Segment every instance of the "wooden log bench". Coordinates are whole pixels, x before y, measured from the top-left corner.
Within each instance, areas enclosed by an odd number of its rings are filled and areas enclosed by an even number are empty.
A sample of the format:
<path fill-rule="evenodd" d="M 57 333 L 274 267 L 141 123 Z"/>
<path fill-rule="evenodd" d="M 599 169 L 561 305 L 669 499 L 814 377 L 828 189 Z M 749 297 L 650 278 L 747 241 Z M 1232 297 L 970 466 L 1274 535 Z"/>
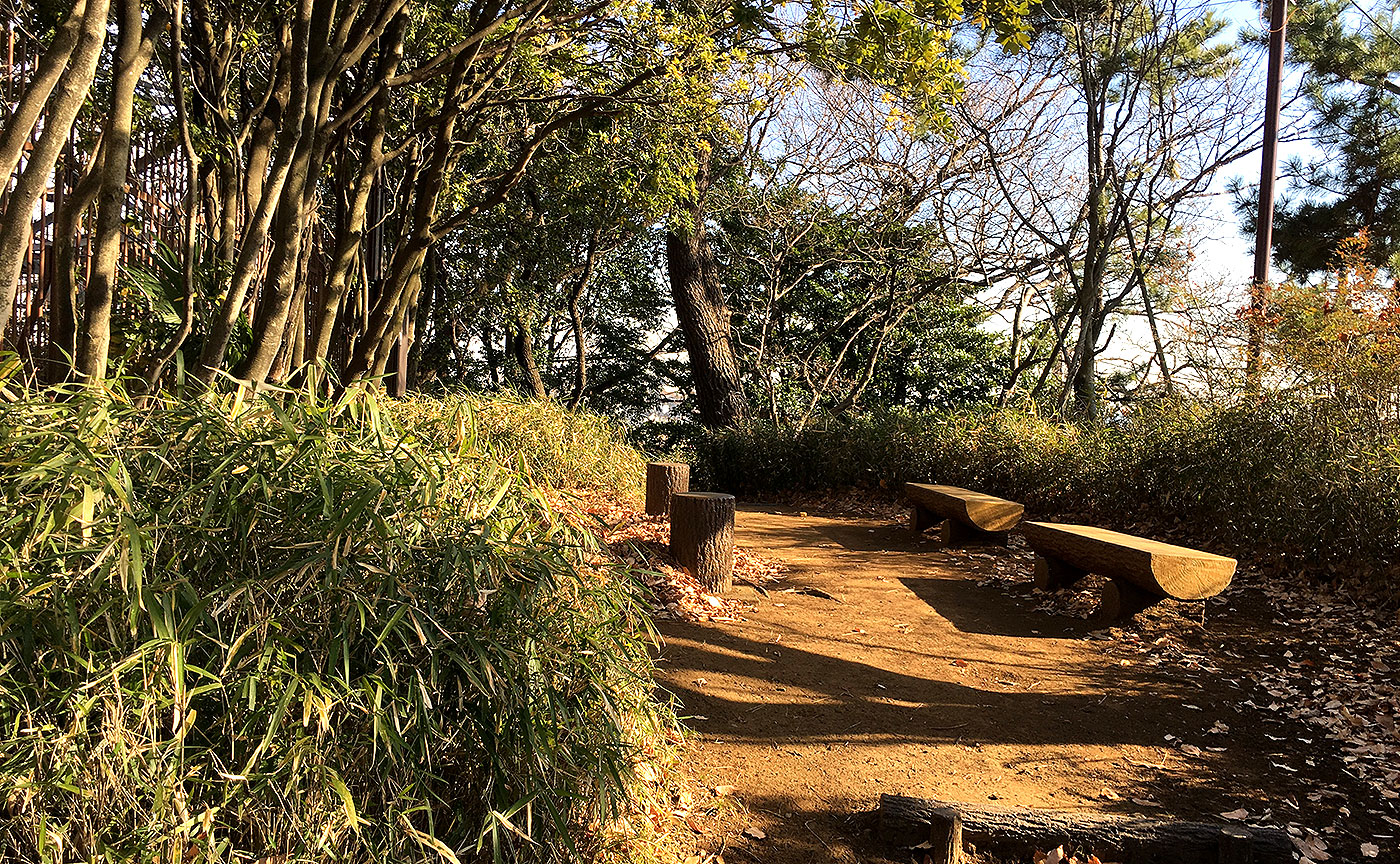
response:
<path fill-rule="evenodd" d="M 1235 559 L 1092 526 L 1030 521 L 1020 526 L 1029 547 L 1036 551 L 1035 584 L 1046 591 L 1068 587 L 1090 572 L 1108 578 L 1095 619 L 1106 623 L 1130 617 L 1165 598 L 1188 600 L 1203 599 L 1221 593 L 1229 584 L 1237 567 Z"/>
<path fill-rule="evenodd" d="M 943 543 L 983 542 L 1006 545 L 1008 532 L 1020 522 L 1025 508 L 1020 504 L 993 496 L 953 486 L 912 483 L 905 483 L 905 493 L 912 505 L 911 527 L 916 534 L 938 525 Z"/>
<path fill-rule="evenodd" d="M 879 802 L 878 829 L 881 840 L 893 846 L 929 850 L 930 858 L 940 864 L 955 864 L 962 859 L 962 842 L 1014 861 L 1030 861 L 1036 851 L 1046 852 L 1064 844 L 1066 852 L 1093 853 L 1103 860 L 1134 864 L 1291 864 L 1294 849 L 1287 833 L 1282 829 L 1182 821 L 1080 811 L 1000 808 L 957 804 L 883 793 Z"/>

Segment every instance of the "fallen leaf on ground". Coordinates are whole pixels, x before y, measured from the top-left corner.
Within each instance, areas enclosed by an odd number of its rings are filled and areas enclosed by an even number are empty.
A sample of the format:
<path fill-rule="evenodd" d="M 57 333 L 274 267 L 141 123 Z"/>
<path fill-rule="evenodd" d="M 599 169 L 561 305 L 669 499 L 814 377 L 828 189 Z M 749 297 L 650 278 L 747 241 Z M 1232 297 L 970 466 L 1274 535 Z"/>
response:
<path fill-rule="evenodd" d="M 1219 814 L 1224 819 L 1235 821 L 1242 821 L 1249 817 L 1249 811 L 1243 807 L 1235 810 Z"/>
<path fill-rule="evenodd" d="M 1369 843 L 1363 843 L 1360 847 L 1360 851 L 1363 857 L 1372 858 L 1377 858 L 1379 855 L 1379 848 L 1377 844 Z"/>
<path fill-rule="evenodd" d="M 767 836 L 765 832 L 756 826 L 749 826 L 742 832 L 745 837 L 756 840 L 764 840 Z"/>

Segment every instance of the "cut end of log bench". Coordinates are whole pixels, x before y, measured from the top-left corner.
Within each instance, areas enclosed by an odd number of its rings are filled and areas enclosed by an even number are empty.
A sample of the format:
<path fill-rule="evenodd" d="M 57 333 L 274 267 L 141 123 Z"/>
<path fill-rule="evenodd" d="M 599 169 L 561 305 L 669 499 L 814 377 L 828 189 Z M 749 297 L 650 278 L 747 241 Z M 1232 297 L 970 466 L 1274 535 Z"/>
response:
<path fill-rule="evenodd" d="M 1123 580 L 1153 595 L 1184 600 L 1204 599 L 1220 593 L 1230 584 L 1236 569 L 1235 559 L 1097 527 L 1032 521 L 1023 523 L 1021 529 L 1030 547 L 1045 557 L 1062 563 L 1074 569 Z"/>

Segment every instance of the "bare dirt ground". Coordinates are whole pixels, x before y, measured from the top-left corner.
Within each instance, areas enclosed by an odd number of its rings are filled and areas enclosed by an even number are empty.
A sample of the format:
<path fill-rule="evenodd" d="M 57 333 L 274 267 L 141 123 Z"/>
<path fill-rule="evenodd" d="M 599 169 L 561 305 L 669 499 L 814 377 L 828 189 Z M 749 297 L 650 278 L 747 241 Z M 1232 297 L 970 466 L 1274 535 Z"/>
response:
<path fill-rule="evenodd" d="M 1223 812 L 1255 824 L 1291 825 L 1301 852 L 1315 861 L 1400 861 L 1394 790 L 1400 760 L 1384 725 L 1400 710 L 1400 694 L 1382 652 L 1399 650 L 1387 632 L 1343 635 L 1348 642 L 1373 638 L 1379 649 L 1357 654 L 1372 666 L 1335 672 L 1326 648 L 1256 589 L 1237 587 L 1206 604 L 1170 605 L 1129 630 L 1098 631 L 1073 614 L 1093 601 L 1084 593 L 1039 594 L 1028 587 L 1030 556 L 1018 548 L 945 549 L 888 518 L 840 518 L 740 505 L 736 538 L 749 552 L 781 561 L 787 572 L 760 590 L 738 584 L 719 620 L 662 620 L 659 683 L 676 698 L 694 733 L 685 755 L 686 786 L 676 801 L 670 849 L 678 861 L 843 862 L 911 861 L 910 852 L 881 846 L 870 815 L 883 791 L 967 803 L 1175 816 L 1224 823 Z M 1341 715 L 1325 688 L 1307 688 L 1327 669 L 1355 684 L 1365 672 L 1376 718 Z M 1370 751 L 1328 726 L 1335 718 L 1346 727 L 1381 728 Z"/>

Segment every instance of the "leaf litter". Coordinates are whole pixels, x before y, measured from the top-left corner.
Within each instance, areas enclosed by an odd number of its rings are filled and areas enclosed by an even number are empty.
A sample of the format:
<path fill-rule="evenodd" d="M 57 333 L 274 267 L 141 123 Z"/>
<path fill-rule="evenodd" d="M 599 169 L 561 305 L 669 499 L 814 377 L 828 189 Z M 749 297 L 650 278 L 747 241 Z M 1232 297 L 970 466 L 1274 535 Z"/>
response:
<path fill-rule="evenodd" d="M 754 603 L 718 595 L 708 591 L 694 578 L 676 565 L 669 552 L 669 523 L 666 517 L 647 515 L 630 504 L 618 501 L 603 492 L 576 491 L 556 494 L 551 503 L 568 518 L 591 529 L 607 547 L 615 560 L 639 571 L 650 596 L 653 615 L 659 619 L 675 619 L 693 622 L 741 622 L 745 613 L 755 608 Z M 766 596 L 769 586 L 781 579 L 787 568 L 780 562 L 736 544 L 733 572 L 734 581 Z"/>
<path fill-rule="evenodd" d="M 1191 676 L 1218 676 L 1243 693 L 1235 706 L 1260 718 L 1281 751 L 1270 763 L 1278 773 L 1311 787 L 1305 796 L 1318 815 L 1340 801 L 1333 824 L 1319 831 L 1284 819 L 1302 863 L 1345 859 L 1358 852 L 1365 859 L 1400 853 L 1400 630 L 1400 617 L 1385 605 L 1351 595 L 1346 588 L 1312 585 L 1300 574 L 1264 575 L 1244 566 L 1229 590 L 1204 604 L 1165 601 L 1142 615 L 1138 626 L 1093 630 L 1084 637 L 1123 657 L 1123 665 L 1142 665 Z M 940 550 L 975 570 L 979 587 L 992 587 L 1030 602 L 1042 614 L 1086 620 L 1096 611 L 1101 580 L 1091 576 L 1068 589 L 1046 592 L 1033 586 L 1033 555 L 1015 535 L 1008 548 L 994 551 L 952 548 Z M 1250 644 L 1220 640 L 1206 624 L 1207 617 L 1228 614 L 1246 592 L 1257 592 L 1272 611 L 1270 622 L 1246 622 Z M 1227 745 L 1231 726 L 1218 720 L 1202 731 L 1202 744 Z M 1192 757 L 1226 750 L 1224 746 L 1200 746 L 1175 739 L 1177 751 Z M 1368 800 L 1358 801 L 1337 777 L 1342 774 L 1350 786 L 1370 789 Z M 1242 808 L 1220 816 L 1245 821 L 1249 812 Z M 1193 650 L 1188 642 L 1215 641 L 1204 650 Z M 1333 846 L 1344 843 L 1351 852 L 1341 858 Z M 1354 818 L 1364 808 L 1370 827 Z"/>

